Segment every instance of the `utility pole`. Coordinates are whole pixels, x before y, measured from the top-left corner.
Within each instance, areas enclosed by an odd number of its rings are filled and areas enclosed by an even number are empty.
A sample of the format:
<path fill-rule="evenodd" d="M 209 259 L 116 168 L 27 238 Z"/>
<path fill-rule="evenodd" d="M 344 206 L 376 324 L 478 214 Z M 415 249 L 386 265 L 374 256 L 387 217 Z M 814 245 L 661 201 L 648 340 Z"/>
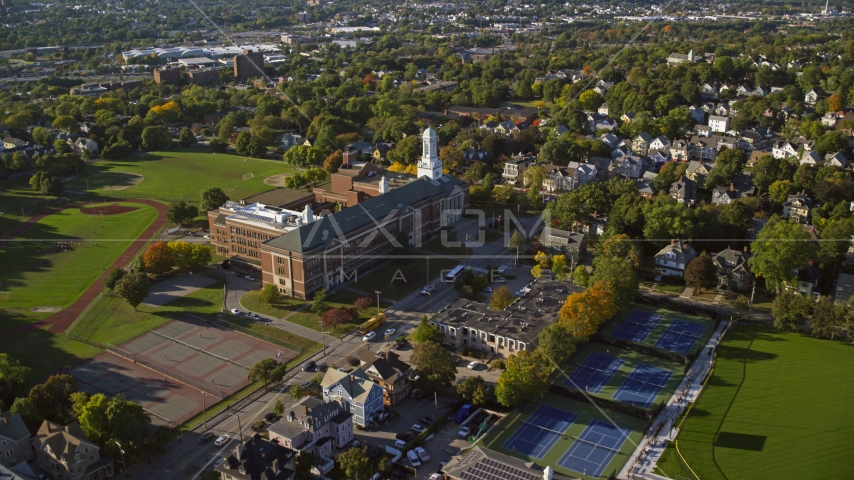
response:
<path fill-rule="evenodd" d="M 748 315 L 747 319 L 749 320 L 752 313 L 752 306 L 754 299 L 755 291 L 756 287 L 755 280 L 754 282 L 749 303 L 749 308 Z"/>
<path fill-rule="evenodd" d="M 203 422 L 205 430 L 207 428 L 206 423 L 206 393 L 202 392 L 203 394 Z"/>
<path fill-rule="evenodd" d="M 115 441 L 115 442 L 117 446 L 118 444 L 122 462 L 125 472 L 127 472 L 127 466 L 124 457 L 124 453 L 123 448 L 119 442 L 117 441 Z"/>
<path fill-rule="evenodd" d="M 380 310 L 380 297 L 381 291 L 376 290 L 375 293 L 377 295 L 377 299 L 378 315 L 381 313 Z"/>
<path fill-rule="evenodd" d="M 429 306 L 430 304 L 429 311 L 429 312 L 432 316 L 432 291 L 428 291 L 430 292 L 427 292 L 429 297 Z"/>
<path fill-rule="evenodd" d="M 242 427 L 239 414 L 237 414 L 237 418 L 239 427 L 239 434 L 241 445 L 243 442 Z"/>
<path fill-rule="evenodd" d="M 322 319 L 318 321 L 320 322 L 320 328 L 322 336 L 323 354 L 326 355 L 325 335 L 325 333 L 323 327 Z"/>

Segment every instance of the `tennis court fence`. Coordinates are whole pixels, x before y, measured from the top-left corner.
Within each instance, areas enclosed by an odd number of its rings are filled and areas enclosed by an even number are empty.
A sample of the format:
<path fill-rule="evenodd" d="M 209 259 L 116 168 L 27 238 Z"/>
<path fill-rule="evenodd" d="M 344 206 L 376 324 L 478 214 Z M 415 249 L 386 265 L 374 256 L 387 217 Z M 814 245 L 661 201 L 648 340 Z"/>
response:
<path fill-rule="evenodd" d="M 612 345 L 623 349 L 635 351 L 643 354 L 676 362 L 688 366 L 690 366 L 696 358 L 699 352 L 691 355 L 689 355 L 662 349 L 657 347 L 640 344 L 613 337 L 607 336 L 597 333 L 590 338 L 590 342 L 597 342 Z"/>
<path fill-rule="evenodd" d="M 247 370 L 251 368 L 243 364 L 234 361 L 222 356 L 213 353 L 185 342 L 158 332 L 156 330 L 152 330 L 149 332 L 176 343 L 186 346 L 195 350 L 201 353 L 206 354 L 213 357 L 217 359 L 240 367 Z"/>
<path fill-rule="evenodd" d="M 649 427 L 664 407 L 666 403 L 663 401 L 659 404 L 647 409 L 611 399 L 599 397 L 591 395 L 587 396 L 582 392 L 574 388 L 563 385 L 558 385 L 553 383 L 549 388 L 550 392 L 560 396 L 584 403 L 592 402 L 596 405 L 602 408 L 632 416 L 643 420 L 648 423 L 645 428 Z"/>
<path fill-rule="evenodd" d="M 264 341 L 296 352 L 298 357 L 302 352 L 302 347 L 282 340 L 262 332 L 234 322 L 224 319 L 217 315 L 206 316 L 207 318 L 202 318 L 194 314 L 187 314 L 194 318 L 221 326 L 225 328 L 239 332 L 256 338 Z M 276 327 L 267 327 L 271 329 Z"/>
<path fill-rule="evenodd" d="M 135 363 L 180 382 L 221 399 L 226 397 L 225 393 L 217 389 L 204 384 L 187 376 L 140 357 L 124 349 L 109 344 L 88 339 L 72 334 L 66 334 L 67 338 L 99 348 L 103 349 L 110 353 Z"/>

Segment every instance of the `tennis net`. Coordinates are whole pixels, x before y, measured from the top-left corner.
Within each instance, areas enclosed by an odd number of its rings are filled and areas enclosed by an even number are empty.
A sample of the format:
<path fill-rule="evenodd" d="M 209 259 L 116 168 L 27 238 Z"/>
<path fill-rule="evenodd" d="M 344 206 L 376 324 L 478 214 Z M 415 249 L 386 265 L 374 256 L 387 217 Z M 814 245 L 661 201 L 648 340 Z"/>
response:
<path fill-rule="evenodd" d="M 599 448 L 611 451 L 617 454 L 623 454 L 620 450 L 607 446 L 591 442 L 587 440 L 583 439 L 579 437 L 571 436 L 575 441 L 584 443 L 594 447 L 595 448 Z"/>
<path fill-rule="evenodd" d="M 532 423 L 528 421 L 521 422 L 525 425 L 527 425 L 546 431 L 559 435 L 563 435 L 565 433 L 559 431 L 553 430 L 538 424 Z"/>
<path fill-rule="evenodd" d="M 208 355 L 231 364 L 238 366 L 249 371 L 250 367 L 213 353 L 188 343 L 169 336 L 165 335 L 154 330 L 151 330 L 151 333 L 188 347 L 197 351 Z"/>

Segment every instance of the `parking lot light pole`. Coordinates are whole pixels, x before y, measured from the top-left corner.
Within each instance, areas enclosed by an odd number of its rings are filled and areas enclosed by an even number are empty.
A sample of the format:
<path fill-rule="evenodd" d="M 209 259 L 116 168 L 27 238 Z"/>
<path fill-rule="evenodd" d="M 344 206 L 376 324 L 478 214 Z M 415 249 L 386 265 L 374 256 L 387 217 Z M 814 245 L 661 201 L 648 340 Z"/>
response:
<path fill-rule="evenodd" d="M 124 457 L 124 453 L 123 448 L 119 442 L 117 441 L 115 441 L 116 445 L 120 446 L 119 447 L 120 454 L 122 459 L 122 463 L 124 467 L 125 472 L 127 472 L 127 466 Z"/>

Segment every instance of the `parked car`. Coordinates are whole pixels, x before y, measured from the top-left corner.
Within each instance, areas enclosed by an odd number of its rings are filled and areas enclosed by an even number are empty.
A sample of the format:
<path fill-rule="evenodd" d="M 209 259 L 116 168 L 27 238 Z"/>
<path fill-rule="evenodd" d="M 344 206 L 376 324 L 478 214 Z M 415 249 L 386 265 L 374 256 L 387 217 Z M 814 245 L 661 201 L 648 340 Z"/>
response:
<path fill-rule="evenodd" d="M 383 451 L 384 450 L 377 446 L 375 446 L 370 448 L 367 454 L 367 455 L 370 460 L 374 460 L 378 458 L 383 452 Z"/>
<path fill-rule="evenodd" d="M 418 395 L 421 394 L 422 390 L 420 388 L 416 388 L 411 391 L 409 396 L 413 398 L 414 398 Z"/>
<path fill-rule="evenodd" d="M 388 337 L 392 335 L 396 332 L 396 329 L 394 328 L 389 328 L 384 332 L 384 336 Z"/>
<path fill-rule="evenodd" d="M 318 371 L 323 371 L 327 369 L 328 367 L 328 365 L 324 362 L 317 364 L 316 369 Z"/>
<path fill-rule="evenodd" d="M 462 426 L 457 435 L 461 438 L 467 438 L 471 431 L 470 427 L 466 426 Z"/>
<path fill-rule="evenodd" d="M 302 368 L 302 371 L 307 372 L 311 371 L 316 368 L 316 364 L 314 361 L 310 360 L 304 364 Z"/>
<path fill-rule="evenodd" d="M 493 291 L 494 291 L 492 287 L 486 287 L 481 290 L 487 293 L 493 293 Z"/>
<path fill-rule="evenodd" d="M 507 279 L 503 277 L 498 277 L 492 280 L 495 283 L 506 283 Z"/>
<path fill-rule="evenodd" d="M 442 478 L 442 474 L 438 473 L 435 473 L 431 475 L 428 480 L 441 480 Z"/>
<path fill-rule="evenodd" d="M 239 310 L 235 308 L 234 308 L 230 310 L 232 314 L 237 315 L 242 315 L 242 312 Z"/>
<path fill-rule="evenodd" d="M 479 362 L 477 361 L 471 361 L 467 366 L 466 368 L 471 370 L 475 370 L 479 365 Z"/>
<path fill-rule="evenodd" d="M 430 456 L 429 455 L 424 448 L 419 446 L 420 447 L 415 447 L 414 450 L 420 459 L 421 460 L 425 462 L 430 460 Z"/>
<path fill-rule="evenodd" d="M 230 439 L 230 435 L 222 435 L 216 439 L 215 444 L 217 446 L 222 446 L 227 443 Z"/>
<path fill-rule="evenodd" d="M 428 425 L 428 426 L 433 424 L 433 420 L 429 417 L 425 415 L 425 416 L 420 417 L 419 422 L 420 423 L 424 425 Z"/>
<path fill-rule="evenodd" d="M 420 467 L 421 463 L 421 461 L 418 456 L 416 452 L 413 450 L 411 450 L 407 452 L 407 457 L 411 465 L 415 468 Z"/>
<path fill-rule="evenodd" d="M 413 398 L 416 400 L 421 400 L 426 397 L 428 393 L 419 389 L 415 389 L 419 391 L 418 392 Z"/>
<path fill-rule="evenodd" d="M 374 331 L 370 331 L 372 332 L 368 332 L 363 338 L 363 341 L 369 341 L 376 337 L 376 332 Z"/>
<path fill-rule="evenodd" d="M 389 417 L 390 413 L 386 411 L 379 411 L 376 416 L 376 420 L 380 422 L 384 421 Z"/>
<path fill-rule="evenodd" d="M 268 422 L 272 422 L 276 417 L 276 414 L 272 412 L 268 412 L 264 417 L 264 420 Z"/>
<path fill-rule="evenodd" d="M 208 234 L 204 235 L 205 240 L 206 239 L 210 239 L 210 235 L 206 235 Z"/>
<path fill-rule="evenodd" d="M 300 384 L 301 389 L 302 388 L 308 388 L 313 383 L 310 381 L 305 381 Z"/>
<path fill-rule="evenodd" d="M 247 280 L 253 281 L 255 279 L 252 276 L 248 275 L 247 274 L 244 278 Z"/>
<path fill-rule="evenodd" d="M 407 442 L 401 439 L 397 439 L 394 444 L 394 448 L 399 449 L 397 450 L 404 448 Z"/>
<path fill-rule="evenodd" d="M 243 278 L 246 276 L 240 273 L 235 273 L 235 275 L 239 278 Z"/>
<path fill-rule="evenodd" d="M 198 441 L 199 445 L 204 443 L 208 440 L 213 437 L 213 433 L 209 432 L 206 432 L 199 437 Z"/>
<path fill-rule="evenodd" d="M 411 430 L 419 434 L 425 431 L 427 429 L 421 425 L 417 423 L 411 427 Z"/>

